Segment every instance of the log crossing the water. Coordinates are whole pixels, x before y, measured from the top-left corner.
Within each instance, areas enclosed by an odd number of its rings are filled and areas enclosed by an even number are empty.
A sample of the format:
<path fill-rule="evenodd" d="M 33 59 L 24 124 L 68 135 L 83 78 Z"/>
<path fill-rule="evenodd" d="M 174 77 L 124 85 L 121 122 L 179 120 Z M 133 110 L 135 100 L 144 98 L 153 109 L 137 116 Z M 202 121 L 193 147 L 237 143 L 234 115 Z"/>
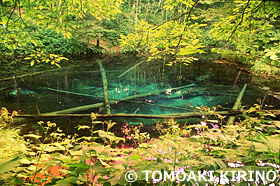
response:
<path fill-rule="evenodd" d="M 97 62 L 99 66 L 102 78 L 103 85 L 104 95 L 104 100 L 106 108 L 106 110 L 107 114 L 111 114 L 110 104 L 109 100 L 108 89 L 108 84 L 105 70 L 101 61 L 97 59 Z"/>
<path fill-rule="evenodd" d="M 232 109 L 233 110 L 238 110 L 240 107 L 242 98 L 246 90 L 247 84 L 245 84 L 239 94 Z M 232 125 L 235 119 L 234 115 L 233 117 L 232 115 L 227 121 L 226 125 Z"/>
<path fill-rule="evenodd" d="M 246 110 L 226 110 L 228 111 L 204 112 L 194 112 L 184 113 L 164 114 L 157 115 L 141 114 L 128 114 L 124 113 L 112 114 L 96 114 L 97 119 L 98 118 L 114 118 L 118 117 L 125 118 L 145 118 L 149 119 L 153 118 L 158 119 L 166 119 L 170 118 L 179 119 L 191 118 L 205 116 L 214 116 L 218 114 L 223 115 L 232 115 L 232 116 L 241 114 L 242 112 L 246 112 Z M 28 118 L 34 118 L 55 117 L 89 117 L 92 115 L 90 114 L 40 114 L 36 115 L 26 114 L 22 114 L 17 116 L 17 117 Z M 275 115 L 280 115 L 280 110 L 258 110 L 261 112 L 267 112 L 271 113 Z M 258 112 L 256 111 L 252 112 L 251 113 L 251 114 L 255 112 Z"/>

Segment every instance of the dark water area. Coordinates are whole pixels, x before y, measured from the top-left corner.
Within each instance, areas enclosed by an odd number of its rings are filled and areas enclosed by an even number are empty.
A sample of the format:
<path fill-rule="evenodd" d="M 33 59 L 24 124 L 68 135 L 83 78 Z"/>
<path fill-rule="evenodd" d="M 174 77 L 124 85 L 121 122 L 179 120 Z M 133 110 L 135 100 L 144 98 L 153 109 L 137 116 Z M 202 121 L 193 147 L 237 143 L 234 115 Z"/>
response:
<path fill-rule="evenodd" d="M 266 79 L 252 75 L 235 67 L 220 63 L 216 63 L 211 60 L 200 60 L 187 65 L 177 64 L 171 67 L 164 65 L 163 61 L 153 62 L 144 62 L 129 72 L 120 77 L 122 73 L 145 59 L 134 57 L 114 57 L 102 62 L 107 75 L 109 99 L 119 100 L 128 96 L 155 91 L 162 91 L 162 94 L 121 101 L 116 104 L 111 105 L 111 113 L 164 114 L 190 112 L 196 107 L 201 107 L 206 104 L 209 108 L 219 105 L 223 106 L 220 110 L 230 109 L 233 105 L 238 95 L 244 84 L 249 84 L 242 100 L 242 105 L 249 107 L 263 99 L 267 91 L 260 89 L 263 87 L 270 87 L 271 92 L 280 92 L 280 85 L 279 80 L 273 79 Z M 0 82 L 0 106 L 6 107 L 9 111 L 20 110 L 20 113 L 29 114 L 36 114 L 38 111 L 36 107 L 43 113 L 52 112 L 85 105 L 103 102 L 103 87 L 101 75 L 96 60 L 78 61 L 74 67 L 58 70 L 51 71 L 31 76 L 22 77 Z M 268 94 L 263 105 L 263 109 L 280 109 L 280 101 Z M 80 123 L 80 119 L 61 118 L 55 122 L 62 123 Z M 90 110 L 79 112 L 82 113 L 106 113 L 106 108 L 96 108 Z M 123 119 L 118 122 L 136 124 L 142 121 L 145 125 L 145 120 L 129 119 Z M 196 86 L 171 91 L 170 88 L 181 87 L 195 82 Z M 4 74 L 0 78 L 11 77 L 11 74 Z M 73 92 L 85 95 L 74 95 Z M 90 122 L 89 118 L 83 121 Z M 29 73 L 27 69 L 23 74 Z M 35 67 L 30 67 L 33 72 Z M 13 74 L 17 76 L 22 74 Z"/>

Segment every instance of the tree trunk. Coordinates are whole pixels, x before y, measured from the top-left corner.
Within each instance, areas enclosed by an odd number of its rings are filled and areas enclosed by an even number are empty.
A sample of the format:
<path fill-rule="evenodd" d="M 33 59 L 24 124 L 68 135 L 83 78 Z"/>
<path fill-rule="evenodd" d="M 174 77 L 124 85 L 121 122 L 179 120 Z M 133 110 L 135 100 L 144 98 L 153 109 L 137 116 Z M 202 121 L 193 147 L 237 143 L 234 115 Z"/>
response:
<path fill-rule="evenodd" d="M 103 86 L 104 94 L 104 98 L 106 109 L 107 114 L 111 114 L 110 107 L 108 92 L 108 85 L 106 75 L 105 70 L 103 66 L 101 61 L 99 60 L 97 60 L 97 62 L 99 66 L 102 78 Z"/>
<path fill-rule="evenodd" d="M 238 96 L 234 105 L 232 109 L 233 110 L 238 110 L 240 106 L 242 98 L 245 92 L 247 85 L 248 84 L 245 84 L 242 89 Z M 234 115 L 233 117 L 232 115 L 228 120 L 226 124 L 227 125 L 232 125 L 235 119 Z"/>

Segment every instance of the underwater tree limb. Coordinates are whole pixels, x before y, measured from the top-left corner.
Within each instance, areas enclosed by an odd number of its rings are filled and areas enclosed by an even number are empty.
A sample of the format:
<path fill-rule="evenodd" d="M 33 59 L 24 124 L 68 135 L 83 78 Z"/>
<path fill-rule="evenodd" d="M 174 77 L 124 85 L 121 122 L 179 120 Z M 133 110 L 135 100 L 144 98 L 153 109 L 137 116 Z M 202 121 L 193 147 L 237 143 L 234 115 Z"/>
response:
<path fill-rule="evenodd" d="M 11 86 L 5 86 L 7 87 L 2 87 L 1 86 L 0 91 L 13 87 Z"/>
<path fill-rule="evenodd" d="M 39 87 L 42 89 L 48 90 L 56 92 L 65 93 L 73 95 L 88 97 L 97 98 L 101 100 L 104 98 L 100 96 L 98 96 L 87 94 L 76 92 L 62 90 L 46 87 Z M 212 93 L 205 91 L 198 91 L 200 94 L 194 96 L 202 96 L 206 94 L 210 96 L 213 94 L 215 94 L 225 96 L 235 96 L 238 94 L 232 93 L 228 93 L 214 92 L 210 92 Z M 150 103 L 138 101 L 124 100 L 122 99 L 121 101 L 133 102 L 136 103 L 145 104 L 149 104 L 154 106 L 165 107 L 178 109 L 182 110 L 186 110 L 187 109 L 171 106 L 162 105 Z M 6 89 L 11 87 L 7 87 L 5 88 L 0 88 L 0 90 Z M 175 98 L 177 98 L 176 96 Z"/>
<path fill-rule="evenodd" d="M 147 61 L 143 61 L 141 62 L 140 62 L 136 64 L 132 67 L 127 70 L 118 76 L 118 78 L 120 78 L 129 72 L 134 69 L 138 66 Z"/>
<path fill-rule="evenodd" d="M 148 102 L 142 101 L 125 100 L 123 100 L 121 101 L 136 103 L 140 104 L 144 104 L 153 106 L 158 107 L 167 108 L 179 110 L 185 110 L 192 111 L 192 109 L 183 108 L 167 105 L 156 104 Z M 57 92 L 70 94 L 73 95 L 88 97 L 95 98 L 103 99 L 102 97 L 98 96 L 75 92 L 62 90 L 50 88 L 48 87 L 42 87 L 40 88 L 44 89 Z M 217 94 L 233 96 L 237 95 L 235 94 L 231 94 L 215 92 L 213 92 L 211 93 Z M 200 94 L 195 96 L 204 95 L 205 93 L 207 94 L 211 94 L 207 92 L 203 92 Z"/>
<path fill-rule="evenodd" d="M 242 98 L 246 90 L 247 84 L 245 84 L 239 94 L 233 107 L 232 110 L 238 110 L 240 106 Z M 235 117 L 233 116 L 229 118 L 226 124 L 227 125 L 232 125 L 235 119 Z"/>
<path fill-rule="evenodd" d="M 65 68 L 60 68 L 47 70 L 31 73 L 22 75 L 9 77 L 1 79 L 0 80 L 0 81 L 4 81 L 11 80 L 14 78 L 20 78 L 28 76 L 32 76 L 37 75 L 43 73 L 51 72 L 53 71 L 64 70 L 69 68 L 73 68 L 71 67 L 67 67 Z"/>
<path fill-rule="evenodd" d="M 57 92 L 65 93 L 73 95 L 82 96 L 86 97 L 99 98 L 101 99 L 103 97 L 92 95 L 81 93 L 80 93 L 69 91 L 62 90 L 50 88 L 48 87 L 42 87 L 40 88 L 44 89 Z"/>
<path fill-rule="evenodd" d="M 105 104 L 103 102 L 99 102 L 101 103 L 98 103 L 87 105 L 76 107 L 59 111 L 56 111 L 48 113 L 46 114 L 68 114 L 72 113 L 79 112 L 92 109 L 95 108 L 101 107 Z M 108 101 L 109 104 L 114 104 L 119 102 L 120 101 L 128 100 L 142 97 L 146 97 L 152 95 L 158 95 L 164 92 L 166 92 L 166 90 L 158 90 L 160 91 L 156 91 L 144 93 L 128 96 L 124 98 L 111 100 Z M 178 90 L 184 88 L 192 87 L 196 85 L 196 84 L 193 83 L 191 84 L 179 87 L 171 88 L 172 92 L 174 90 Z"/>
<path fill-rule="evenodd" d="M 235 80 L 233 86 L 236 86 L 238 80 L 240 76 L 242 71 L 240 69 L 238 72 Z"/>
<path fill-rule="evenodd" d="M 145 104 L 158 107 L 167 108 L 179 110 L 186 110 L 191 111 L 189 110 L 193 111 L 191 109 L 183 108 L 172 106 L 164 105 L 156 104 L 148 102 L 140 101 L 126 100 L 123 101 L 128 102 L 129 102 L 141 104 Z"/>

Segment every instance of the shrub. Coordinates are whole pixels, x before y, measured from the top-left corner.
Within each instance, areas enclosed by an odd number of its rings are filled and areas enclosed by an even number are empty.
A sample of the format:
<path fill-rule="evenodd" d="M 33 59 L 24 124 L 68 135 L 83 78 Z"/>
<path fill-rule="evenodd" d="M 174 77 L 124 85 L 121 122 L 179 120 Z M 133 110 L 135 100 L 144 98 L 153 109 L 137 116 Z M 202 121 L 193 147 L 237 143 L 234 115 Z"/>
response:
<path fill-rule="evenodd" d="M 267 64 L 260 60 L 257 60 L 251 68 L 252 71 L 260 74 L 273 75 L 280 75 L 280 68 L 278 67 Z"/>

